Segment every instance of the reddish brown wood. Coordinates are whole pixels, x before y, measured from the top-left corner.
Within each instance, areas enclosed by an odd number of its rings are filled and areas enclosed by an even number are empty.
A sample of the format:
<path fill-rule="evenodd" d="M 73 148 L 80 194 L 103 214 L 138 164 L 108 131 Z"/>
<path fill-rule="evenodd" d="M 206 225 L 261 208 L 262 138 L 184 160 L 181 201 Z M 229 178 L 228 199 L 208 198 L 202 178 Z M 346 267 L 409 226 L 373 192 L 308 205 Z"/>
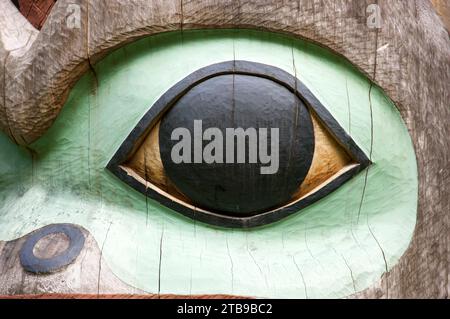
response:
<path fill-rule="evenodd" d="M 145 295 L 127 294 L 86 294 L 37 294 L 33 295 L 18 295 L 12 296 L 0 295 L 0 299 L 252 299 L 254 298 L 242 297 L 238 296 L 215 294 L 216 295 L 182 295 L 160 294 L 162 295 L 154 294 Z"/>
<path fill-rule="evenodd" d="M 20 12 L 24 15 L 33 26 L 40 30 L 45 22 L 53 6 L 57 0 L 19 0 L 15 2 L 18 3 Z"/>

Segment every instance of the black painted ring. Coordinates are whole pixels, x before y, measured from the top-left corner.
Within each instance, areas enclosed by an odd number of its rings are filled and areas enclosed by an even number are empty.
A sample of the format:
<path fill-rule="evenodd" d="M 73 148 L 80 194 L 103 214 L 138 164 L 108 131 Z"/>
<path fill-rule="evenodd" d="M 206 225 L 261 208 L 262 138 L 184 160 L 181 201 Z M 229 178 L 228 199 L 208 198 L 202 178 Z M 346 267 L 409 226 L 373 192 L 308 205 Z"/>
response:
<path fill-rule="evenodd" d="M 84 246 L 85 238 L 82 232 L 77 226 L 69 224 L 54 224 L 43 227 L 35 232 L 27 238 L 20 251 L 20 261 L 22 266 L 26 271 L 37 274 L 46 274 L 55 272 L 72 263 L 77 258 Z M 62 253 L 54 257 L 46 259 L 39 258 L 34 255 L 33 250 L 38 241 L 51 234 L 55 234 L 57 233 L 61 233 L 66 235 L 69 239 L 69 247 Z"/>

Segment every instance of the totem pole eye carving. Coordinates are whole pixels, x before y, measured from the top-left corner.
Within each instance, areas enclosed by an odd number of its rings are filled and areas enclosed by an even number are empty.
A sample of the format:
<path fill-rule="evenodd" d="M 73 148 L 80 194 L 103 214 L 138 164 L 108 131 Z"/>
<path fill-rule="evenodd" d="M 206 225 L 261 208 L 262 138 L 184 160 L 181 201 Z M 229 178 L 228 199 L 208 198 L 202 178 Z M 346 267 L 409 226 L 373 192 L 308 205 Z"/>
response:
<path fill-rule="evenodd" d="M 142 193 L 191 218 L 215 225 L 229 227 L 253 227 L 271 223 L 293 214 L 329 194 L 369 165 L 370 161 L 325 108 L 299 80 L 281 69 L 262 64 L 244 61 L 231 61 L 212 65 L 194 72 L 167 91 L 151 108 L 123 143 L 108 165 L 108 169 L 123 181 Z"/>

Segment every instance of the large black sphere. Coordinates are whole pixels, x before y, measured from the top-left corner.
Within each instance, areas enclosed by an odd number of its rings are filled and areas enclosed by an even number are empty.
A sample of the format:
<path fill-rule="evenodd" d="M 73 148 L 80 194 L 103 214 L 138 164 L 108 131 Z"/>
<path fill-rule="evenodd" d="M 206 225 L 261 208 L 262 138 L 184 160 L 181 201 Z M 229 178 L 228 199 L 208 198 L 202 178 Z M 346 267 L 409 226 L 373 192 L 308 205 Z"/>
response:
<path fill-rule="evenodd" d="M 314 151 L 314 133 L 310 115 L 308 110 L 301 100 L 285 87 L 271 80 L 256 76 L 236 74 L 229 74 L 214 77 L 200 83 L 184 94 L 162 118 L 159 133 L 160 153 L 165 172 L 173 184 L 198 207 L 215 212 L 232 216 L 250 216 L 276 208 L 288 202 L 304 180 L 310 167 Z M 246 145 L 246 163 L 225 163 L 225 140 L 226 128 L 268 128 L 269 135 L 267 143 L 270 155 L 271 136 L 270 128 L 279 128 L 279 170 L 274 174 L 262 175 L 260 168 L 270 165 L 258 163 L 248 163 L 248 145 Z M 194 152 L 194 120 L 202 120 L 203 132 L 209 128 L 218 128 L 223 132 L 224 163 L 194 163 L 194 154 L 190 163 L 173 163 L 171 156 L 172 149 L 179 141 L 170 139 L 175 128 L 187 128 L 191 135 L 191 151 Z M 210 141 L 202 141 L 202 150 Z M 237 151 L 235 144 L 235 156 Z"/>

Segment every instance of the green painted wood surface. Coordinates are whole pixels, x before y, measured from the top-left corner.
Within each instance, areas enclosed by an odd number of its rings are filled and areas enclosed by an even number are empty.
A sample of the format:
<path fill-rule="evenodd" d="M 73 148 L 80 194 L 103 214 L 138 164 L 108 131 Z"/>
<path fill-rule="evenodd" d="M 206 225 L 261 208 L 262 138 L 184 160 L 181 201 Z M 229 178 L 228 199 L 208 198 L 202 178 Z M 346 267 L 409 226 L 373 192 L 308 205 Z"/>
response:
<path fill-rule="evenodd" d="M 82 225 L 93 234 L 103 251 L 103 256 L 115 274 L 128 283 L 152 293 L 203 294 L 223 293 L 261 297 L 312 298 L 344 297 L 369 286 L 396 263 L 410 242 L 416 221 L 417 199 L 417 168 L 411 140 L 399 114 L 388 97 L 343 59 L 313 44 L 273 34 L 254 31 L 218 30 L 162 34 L 140 40 L 114 52 L 96 65 L 96 80 L 91 73 L 84 76 L 73 89 L 60 116 L 46 135 L 32 145 L 33 161 L 30 151 L 20 150 L 4 137 L 0 136 L 0 240 L 12 240 L 48 223 L 69 222 Z M 105 166 L 130 131 L 161 94 L 190 73 L 210 64 L 234 59 L 270 64 L 296 75 L 316 95 L 374 163 L 367 172 L 362 173 L 325 198 L 296 215 L 272 225 L 252 230 L 226 230 L 194 222 L 139 194 L 106 171 Z"/>

